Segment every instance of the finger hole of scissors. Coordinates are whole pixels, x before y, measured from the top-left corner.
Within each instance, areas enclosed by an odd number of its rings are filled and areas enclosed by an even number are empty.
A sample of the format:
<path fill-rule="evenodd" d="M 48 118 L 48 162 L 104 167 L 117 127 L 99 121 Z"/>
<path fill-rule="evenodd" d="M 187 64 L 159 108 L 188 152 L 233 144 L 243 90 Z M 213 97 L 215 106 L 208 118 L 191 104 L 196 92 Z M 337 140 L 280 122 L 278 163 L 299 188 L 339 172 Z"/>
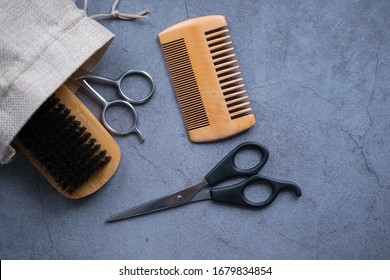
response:
<path fill-rule="evenodd" d="M 241 170 L 247 170 L 252 168 L 255 167 L 262 162 L 263 158 L 263 154 L 257 149 L 253 147 L 249 146 L 245 146 L 237 151 L 234 157 L 234 163 L 236 167 L 237 168 Z"/>
<path fill-rule="evenodd" d="M 128 101 L 133 104 L 142 104 L 146 102 L 150 99 L 154 92 L 155 88 L 155 84 L 151 76 L 147 73 L 143 71 L 137 70 L 129 70 L 120 77 L 118 82 L 119 90 L 122 96 Z"/>
<path fill-rule="evenodd" d="M 271 184 L 267 182 L 263 181 L 254 181 L 244 187 L 243 192 L 243 194 L 246 200 L 252 204 L 261 204 L 266 202 L 270 199 L 271 199 L 273 192 L 273 188 Z"/>
<path fill-rule="evenodd" d="M 119 100 L 114 100 L 116 101 L 107 102 L 103 110 L 102 119 L 105 126 L 110 132 L 119 135 L 127 135 L 131 133 L 138 131 L 136 125 L 138 119 L 137 114 L 133 106 L 129 103 L 125 101 Z"/>

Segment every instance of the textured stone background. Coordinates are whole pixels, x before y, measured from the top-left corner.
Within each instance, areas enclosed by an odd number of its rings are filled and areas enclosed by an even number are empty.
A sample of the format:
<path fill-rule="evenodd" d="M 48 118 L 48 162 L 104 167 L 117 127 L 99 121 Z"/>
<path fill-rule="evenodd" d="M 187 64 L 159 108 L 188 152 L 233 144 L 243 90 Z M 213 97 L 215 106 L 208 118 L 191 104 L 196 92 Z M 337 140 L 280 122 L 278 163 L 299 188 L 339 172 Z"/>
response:
<path fill-rule="evenodd" d="M 142 145 L 135 136 L 117 138 L 123 154 L 121 165 L 112 180 L 96 194 L 80 201 L 70 201 L 59 195 L 23 157 L 0 169 L 0 259 L 390 259 L 390 83 L 390 1 L 385 1 L 179 1 L 129 1 L 121 0 L 119 11 L 134 13 L 146 8 L 151 10 L 149 19 L 130 22 L 110 20 L 98 21 L 118 35 L 95 72 L 99 74 L 114 77 L 129 69 L 144 69 L 154 77 L 158 87 L 152 100 L 144 106 L 136 107 L 140 116 L 139 126 L 146 138 Z M 250 131 L 224 141 L 206 144 L 192 144 L 188 139 L 157 38 L 159 32 L 176 23 L 187 19 L 210 14 L 221 14 L 227 17 L 236 52 L 258 123 Z M 293 181 L 302 187 L 303 195 L 298 199 L 289 193 L 282 193 L 270 207 L 255 211 L 213 203 L 208 201 L 112 224 L 103 223 L 108 216 L 143 202 L 176 191 L 201 179 L 214 164 L 236 145 L 247 140 L 257 141 L 269 147 L 270 159 L 260 174 Z M 89 14 L 110 12 L 111 1 L 89 1 Z M 79 96 L 97 115 L 100 106 L 80 91 Z M 98 88 L 106 96 L 113 96 L 112 89 Z M 111 117 L 120 119 L 119 113 Z"/>

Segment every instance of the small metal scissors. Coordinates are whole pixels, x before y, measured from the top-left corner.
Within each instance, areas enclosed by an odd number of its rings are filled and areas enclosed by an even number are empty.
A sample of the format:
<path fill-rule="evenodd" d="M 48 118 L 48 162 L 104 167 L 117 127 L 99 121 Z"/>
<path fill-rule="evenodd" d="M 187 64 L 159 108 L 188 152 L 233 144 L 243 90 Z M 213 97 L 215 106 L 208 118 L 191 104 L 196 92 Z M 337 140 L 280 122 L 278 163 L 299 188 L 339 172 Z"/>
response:
<path fill-rule="evenodd" d="M 298 197 L 301 196 L 301 190 L 295 183 L 284 181 L 275 180 L 264 176 L 256 175 L 266 162 L 269 156 L 268 150 L 263 146 L 255 142 L 246 142 L 239 145 L 234 149 L 213 168 L 204 178 L 201 182 L 183 190 L 167 196 L 153 200 L 110 217 L 105 221 L 111 222 L 146 214 L 179 206 L 198 201 L 207 200 L 211 200 L 244 206 L 252 208 L 261 208 L 271 204 L 282 190 L 289 189 L 293 191 Z M 261 153 L 261 161 L 251 168 L 244 169 L 238 168 L 235 162 L 235 158 L 238 153 L 247 148 L 255 149 Z M 265 184 L 270 186 L 272 190 L 270 196 L 261 202 L 255 202 L 248 199 L 245 195 L 244 191 L 246 187 L 256 182 Z M 227 179 L 238 176 L 247 176 L 252 175 L 244 181 L 225 187 L 213 187 L 217 184 Z M 257 187 L 262 187 L 262 184 Z"/>
<path fill-rule="evenodd" d="M 89 72 L 79 69 L 71 78 L 79 84 L 89 93 L 98 99 L 103 106 L 102 117 L 102 121 L 107 130 L 116 135 L 127 135 L 131 133 L 136 133 L 142 142 L 144 141 L 144 137 L 137 126 L 138 122 L 138 115 L 133 105 L 132 104 L 138 105 L 146 103 L 152 96 L 155 90 L 155 83 L 151 76 L 147 72 L 139 70 L 130 70 L 124 73 L 116 80 L 89 73 Z M 108 108 L 121 105 L 129 109 L 134 118 L 132 126 L 128 130 L 122 131 L 114 129 L 108 122 L 106 116 Z M 123 81 L 128 77 L 134 75 L 139 75 L 145 78 L 151 84 L 151 89 L 147 96 L 141 99 L 133 99 L 126 95 L 126 94 L 122 87 Z M 103 83 L 112 85 L 116 87 L 122 99 L 116 99 L 108 101 L 99 94 L 88 82 L 89 81 Z"/>

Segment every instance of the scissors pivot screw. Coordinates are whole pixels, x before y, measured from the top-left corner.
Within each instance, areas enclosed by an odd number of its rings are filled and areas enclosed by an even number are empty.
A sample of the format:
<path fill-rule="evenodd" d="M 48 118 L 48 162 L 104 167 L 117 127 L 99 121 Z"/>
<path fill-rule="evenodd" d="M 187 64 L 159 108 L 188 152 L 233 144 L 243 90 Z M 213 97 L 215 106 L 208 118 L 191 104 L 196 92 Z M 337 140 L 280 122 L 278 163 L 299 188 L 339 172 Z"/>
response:
<path fill-rule="evenodd" d="M 182 200 L 182 196 L 180 195 L 179 194 L 176 198 L 177 201 L 181 201 Z"/>

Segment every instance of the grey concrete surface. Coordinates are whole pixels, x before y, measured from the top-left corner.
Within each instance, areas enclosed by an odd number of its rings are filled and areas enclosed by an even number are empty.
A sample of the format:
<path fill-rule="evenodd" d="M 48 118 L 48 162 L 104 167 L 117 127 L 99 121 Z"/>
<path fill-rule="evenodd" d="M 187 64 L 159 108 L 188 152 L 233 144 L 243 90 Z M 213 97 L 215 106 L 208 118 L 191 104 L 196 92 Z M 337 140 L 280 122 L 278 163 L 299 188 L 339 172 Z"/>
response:
<path fill-rule="evenodd" d="M 146 139 L 142 145 L 135 136 L 116 138 L 122 150 L 122 161 L 116 174 L 99 192 L 85 199 L 74 201 L 61 197 L 23 157 L 0 169 L 0 259 L 390 259 L 390 82 L 390 1 L 190 1 L 121 1 L 119 6 L 120 11 L 134 13 L 146 8 L 151 10 L 149 19 L 130 22 L 106 19 L 98 21 L 115 33 L 116 37 L 95 73 L 115 77 L 128 69 L 143 69 L 152 75 L 157 85 L 155 95 L 146 105 L 137 107 L 140 118 L 139 125 Z M 251 130 L 227 140 L 205 144 L 194 144 L 189 141 L 157 38 L 158 33 L 171 25 L 187 19 L 212 14 L 226 15 L 236 51 L 257 120 L 257 124 Z M 295 181 L 302 189 L 303 195 L 298 199 L 288 192 L 281 194 L 270 207 L 256 211 L 219 204 L 208 201 L 111 224 L 103 223 L 108 216 L 162 195 L 169 194 L 200 180 L 217 161 L 238 144 L 248 140 L 260 142 L 269 148 L 271 158 L 260 173 L 274 178 Z M 89 1 L 89 14 L 110 12 L 111 1 Z M 80 92 L 79 96 L 97 115 L 100 106 Z M 106 97 L 114 94 L 110 89 L 99 88 Z"/>

